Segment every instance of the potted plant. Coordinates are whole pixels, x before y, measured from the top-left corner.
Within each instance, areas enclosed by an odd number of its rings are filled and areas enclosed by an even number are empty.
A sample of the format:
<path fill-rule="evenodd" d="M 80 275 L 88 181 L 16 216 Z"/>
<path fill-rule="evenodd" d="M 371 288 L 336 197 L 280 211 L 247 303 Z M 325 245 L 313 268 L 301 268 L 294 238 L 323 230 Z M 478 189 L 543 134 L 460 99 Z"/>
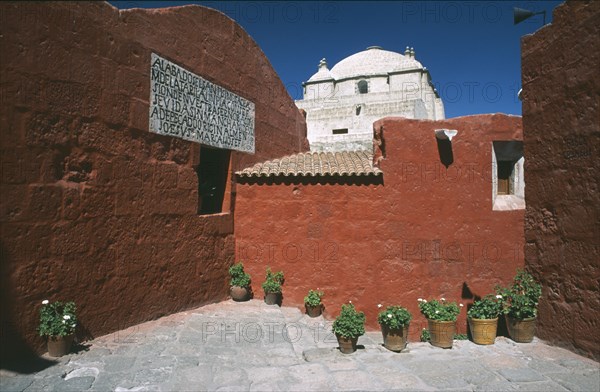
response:
<path fill-rule="evenodd" d="M 388 306 L 385 310 L 381 311 L 378 316 L 378 321 L 382 329 L 384 345 L 388 350 L 399 352 L 405 348 L 407 344 L 407 338 L 410 321 L 412 317 L 411 313 L 405 308 L 398 306 Z M 381 308 L 382 304 L 377 306 Z"/>
<path fill-rule="evenodd" d="M 322 298 L 325 292 L 317 290 L 309 290 L 308 295 L 304 298 L 305 306 L 307 314 L 311 317 L 317 317 L 321 314 L 322 310 Z"/>
<path fill-rule="evenodd" d="M 531 342 L 534 336 L 538 302 L 541 295 L 541 286 L 530 274 L 523 270 L 517 270 L 517 273 L 512 283 L 509 287 L 503 288 L 496 285 L 496 293 L 502 296 L 503 308 L 503 312 L 506 316 L 506 322 L 508 331 L 510 336 L 515 342 L 526 343 Z"/>
<path fill-rule="evenodd" d="M 469 326 L 471 333 L 473 342 L 477 344 L 486 345 L 494 344 L 497 331 L 497 327 L 498 317 L 502 310 L 502 295 L 497 295 L 495 296 L 490 294 L 475 302 L 470 308 L 467 313 Z"/>
<path fill-rule="evenodd" d="M 456 334 L 456 327 L 455 323 L 458 315 L 463 304 L 457 305 L 457 302 L 447 302 L 443 297 L 439 301 L 434 299 L 429 301 L 419 298 L 419 306 L 421 313 L 428 319 L 428 327 L 430 338 L 430 343 L 434 346 L 444 348 L 452 348 L 454 335 Z"/>
<path fill-rule="evenodd" d="M 340 351 L 345 354 L 349 354 L 356 351 L 357 342 L 359 337 L 365 333 L 365 329 L 364 327 L 366 319 L 363 312 L 358 312 L 352 303 L 342 305 L 340 315 L 333 321 L 332 330 L 336 335 L 339 345 Z"/>
<path fill-rule="evenodd" d="M 240 262 L 233 265 L 229 268 L 229 273 L 231 277 L 230 286 L 230 290 L 231 296 L 234 301 L 245 301 L 249 300 L 250 296 L 250 288 L 251 280 L 250 275 L 244 272 L 243 263 Z"/>
<path fill-rule="evenodd" d="M 74 302 L 69 302 L 63 303 L 58 301 L 51 303 L 47 300 L 43 300 L 40 312 L 40 323 L 38 330 L 40 336 L 47 337 L 47 344 L 49 356 L 59 357 L 69 353 L 74 339 L 76 326 L 77 326 L 76 307 Z"/>
<path fill-rule="evenodd" d="M 269 305 L 277 304 L 281 305 L 282 293 L 282 289 L 281 287 L 284 281 L 284 275 L 282 271 L 277 272 L 273 273 L 269 267 L 267 267 L 266 274 L 266 278 L 262 285 L 265 295 L 265 302 Z"/>

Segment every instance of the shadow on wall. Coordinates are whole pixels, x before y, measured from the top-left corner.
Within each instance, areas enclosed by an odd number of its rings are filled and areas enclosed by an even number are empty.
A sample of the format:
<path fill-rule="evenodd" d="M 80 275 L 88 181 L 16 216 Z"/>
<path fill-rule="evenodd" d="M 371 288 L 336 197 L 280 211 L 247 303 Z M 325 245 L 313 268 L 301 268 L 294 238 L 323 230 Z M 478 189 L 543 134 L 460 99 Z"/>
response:
<path fill-rule="evenodd" d="M 1 306 L 0 317 L 0 323 L 1 327 L 0 336 L 0 369 L 4 369 L 15 372 L 28 374 L 40 371 L 57 363 L 40 357 L 28 346 L 18 331 L 23 329 L 17 324 L 21 322 L 19 313 L 14 307 L 11 300 L 14 296 L 12 286 L 10 282 L 10 277 L 12 273 L 9 257 L 4 245 L 0 243 L 0 301 Z"/>
<path fill-rule="evenodd" d="M 441 140 L 436 138 L 437 143 L 438 151 L 440 158 L 441 163 L 447 168 L 454 162 L 453 155 L 452 145 L 450 140 Z"/>

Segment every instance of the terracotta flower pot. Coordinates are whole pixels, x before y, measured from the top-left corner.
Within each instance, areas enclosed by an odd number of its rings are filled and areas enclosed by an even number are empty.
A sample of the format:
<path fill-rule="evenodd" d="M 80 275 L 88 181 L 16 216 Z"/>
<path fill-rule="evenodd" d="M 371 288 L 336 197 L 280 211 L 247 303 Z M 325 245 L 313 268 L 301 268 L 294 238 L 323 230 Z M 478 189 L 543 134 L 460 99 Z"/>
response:
<path fill-rule="evenodd" d="M 430 335 L 430 343 L 434 346 L 444 348 L 452 348 L 453 342 L 453 338 L 456 332 L 456 326 L 455 321 L 444 321 L 432 320 L 428 319 L 428 327 Z"/>
<path fill-rule="evenodd" d="M 250 297 L 250 290 L 246 287 L 235 286 L 231 286 L 230 291 L 231 296 L 234 301 L 239 302 L 248 301 Z"/>
<path fill-rule="evenodd" d="M 306 312 L 310 317 L 317 317 L 321 315 L 322 311 L 322 305 L 320 304 L 316 306 L 311 306 L 307 304 L 305 304 Z"/>
<path fill-rule="evenodd" d="M 495 339 L 497 334 L 498 318 L 492 319 L 482 319 L 468 318 L 469 325 L 473 342 L 477 344 L 484 345 L 490 345 L 495 343 Z"/>
<path fill-rule="evenodd" d="M 345 354 L 350 354 L 356 351 L 357 347 L 357 345 L 358 337 L 350 338 L 346 338 L 336 334 L 336 335 L 338 342 L 340 351 Z"/>
<path fill-rule="evenodd" d="M 282 293 L 266 293 L 265 296 L 265 303 L 269 305 L 273 305 L 277 304 L 278 306 L 281 302 L 281 299 Z"/>
<path fill-rule="evenodd" d="M 532 341 L 534 336 L 536 323 L 536 317 L 523 319 L 516 319 L 511 317 L 507 315 L 505 318 L 508 331 L 511 339 L 516 342 L 523 343 L 528 343 Z"/>
<path fill-rule="evenodd" d="M 381 325 L 382 330 L 384 345 L 388 350 L 396 352 L 400 352 L 406 347 L 407 343 L 407 337 L 408 333 L 409 325 L 398 329 L 394 329 L 385 325 Z"/>
<path fill-rule="evenodd" d="M 53 357 L 60 357 L 65 355 L 69 353 L 71 349 L 74 339 L 74 334 L 70 334 L 63 337 L 58 336 L 54 337 L 48 337 L 47 343 L 48 351 L 49 355 Z"/>

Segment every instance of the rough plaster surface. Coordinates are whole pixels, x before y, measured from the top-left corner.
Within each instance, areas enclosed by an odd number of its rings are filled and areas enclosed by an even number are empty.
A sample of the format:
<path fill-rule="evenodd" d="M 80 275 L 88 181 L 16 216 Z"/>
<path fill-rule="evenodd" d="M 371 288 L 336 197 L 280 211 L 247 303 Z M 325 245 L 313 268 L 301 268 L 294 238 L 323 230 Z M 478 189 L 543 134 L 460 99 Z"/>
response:
<path fill-rule="evenodd" d="M 294 179 L 257 180 L 238 183 L 235 227 L 236 239 L 236 260 L 243 261 L 252 278 L 255 297 L 262 298 L 263 292 L 260 285 L 264 279 L 266 266 L 285 272 L 286 280 L 283 289 L 283 303 L 301 308 L 308 290 L 319 288 L 325 291 L 326 317 L 333 318 L 339 313 L 340 305 L 350 300 L 366 313 L 368 328 L 377 328 L 377 304 L 400 304 L 409 308 L 416 320 L 410 332 L 411 339 L 416 339 L 426 324 L 417 307 L 417 298 L 442 297 L 470 304 L 473 295 L 482 296 L 491 292 L 496 283 L 506 284 L 511 280 L 517 267 L 523 267 L 523 210 L 492 211 L 492 140 L 521 140 L 521 117 L 496 114 L 471 116 L 439 121 L 387 118 L 375 123 L 377 147 L 375 155 L 384 173 L 381 180 L 367 178 L 310 180 Z M 452 139 L 453 162 L 447 169 L 441 162 L 434 130 L 441 128 L 458 130 L 458 135 Z M 462 311 L 458 326 L 460 333 L 466 330 L 466 311 Z"/>
<path fill-rule="evenodd" d="M 103 2 L 64 2 L 32 3 L 13 2 L 0 4 L 1 145 L 0 226 L 1 237 L 2 343 L 3 354 L 44 350 L 44 341 L 35 335 L 41 300 L 74 300 L 78 304 L 81 337 L 93 337 L 183 309 L 226 298 L 228 287 L 227 267 L 234 257 L 233 213 L 198 217 L 198 179 L 194 168 L 199 162 L 199 145 L 148 132 L 150 73 L 150 53 L 155 52 L 256 104 L 256 155 L 232 153 L 231 171 L 242 168 L 251 163 L 303 150 L 306 145 L 304 119 L 261 50 L 239 25 L 217 11 L 197 6 L 150 10 L 137 9 L 121 11 Z M 235 188 L 227 186 L 226 211 Z"/>
<path fill-rule="evenodd" d="M 598 176 L 600 169 L 600 99 L 600 74 L 597 67 L 600 62 L 600 3 L 572 1 L 555 8 L 552 24 L 522 39 L 523 119 L 524 128 L 526 191 L 525 255 L 527 266 L 543 284 L 542 298 L 540 302 L 538 334 L 542 338 L 576 349 L 600 359 L 600 336 L 598 332 L 600 315 L 599 268 L 600 255 L 599 250 L 600 226 Z"/>

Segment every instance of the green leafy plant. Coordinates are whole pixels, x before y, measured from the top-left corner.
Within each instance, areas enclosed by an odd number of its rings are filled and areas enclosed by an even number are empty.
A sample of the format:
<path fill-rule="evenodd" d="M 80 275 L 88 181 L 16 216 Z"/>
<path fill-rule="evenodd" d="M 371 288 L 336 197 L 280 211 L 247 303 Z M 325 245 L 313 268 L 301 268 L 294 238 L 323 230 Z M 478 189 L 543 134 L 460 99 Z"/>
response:
<path fill-rule="evenodd" d="M 63 303 L 58 301 L 51 303 L 47 300 L 43 300 L 40 312 L 40 323 L 38 330 L 40 336 L 59 337 L 63 337 L 74 333 L 77 325 L 76 306 L 74 302 L 69 302 Z"/>
<path fill-rule="evenodd" d="M 384 325 L 390 327 L 388 328 L 397 329 L 408 326 L 412 318 L 411 314 L 406 308 L 399 306 L 388 306 L 385 310 L 381 311 L 378 316 L 378 321 L 380 325 Z"/>
<path fill-rule="evenodd" d="M 441 298 L 440 301 L 434 299 L 429 301 L 419 298 L 419 307 L 421 312 L 427 319 L 441 321 L 456 321 L 458 315 L 463 304 L 457 305 L 457 302 L 447 302 L 445 298 Z"/>
<path fill-rule="evenodd" d="M 284 275 L 282 271 L 274 273 L 271 271 L 270 267 L 267 267 L 266 274 L 265 282 L 262 283 L 262 288 L 266 294 L 273 293 L 281 293 L 282 289 L 281 287 L 284 282 Z"/>
<path fill-rule="evenodd" d="M 532 318 L 537 316 L 537 308 L 539 299 L 541 296 L 541 284 L 535 281 L 532 275 L 523 270 L 519 269 L 511 285 L 507 287 L 496 286 L 496 290 L 497 294 L 502 296 L 503 312 L 511 317 L 518 319 Z"/>
<path fill-rule="evenodd" d="M 231 279 L 230 285 L 235 286 L 247 288 L 250 287 L 251 282 L 251 278 L 249 274 L 245 273 L 244 270 L 243 263 L 240 262 L 233 265 L 229 268 L 229 272 Z"/>
<path fill-rule="evenodd" d="M 342 305 L 340 315 L 333 321 L 332 330 L 335 334 L 345 338 L 357 338 L 365 333 L 364 325 L 365 325 L 366 318 L 363 312 L 358 312 L 355 308 L 352 303 Z"/>
<path fill-rule="evenodd" d="M 503 303 L 501 295 L 495 295 L 489 294 L 474 303 L 470 308 L 467 313 L 468 317 L 475 319 L 493 319 L 497 318 L 503 309 Z"/>
<path fill-rule="evenodd" d="M 465 334 L 454 334 L 453 339 L 454 340 L 468 340 L 468 336 Z"/>
<path fill-rule="evenodd" d="M 321 300 L 324 295 L 324 291 L 314 290 L 309 290 L 308 295 L 304 297 L 304 301 L 306 305 L 313 307 L 317 307 L 317 306 L 321 305 Z"/>

